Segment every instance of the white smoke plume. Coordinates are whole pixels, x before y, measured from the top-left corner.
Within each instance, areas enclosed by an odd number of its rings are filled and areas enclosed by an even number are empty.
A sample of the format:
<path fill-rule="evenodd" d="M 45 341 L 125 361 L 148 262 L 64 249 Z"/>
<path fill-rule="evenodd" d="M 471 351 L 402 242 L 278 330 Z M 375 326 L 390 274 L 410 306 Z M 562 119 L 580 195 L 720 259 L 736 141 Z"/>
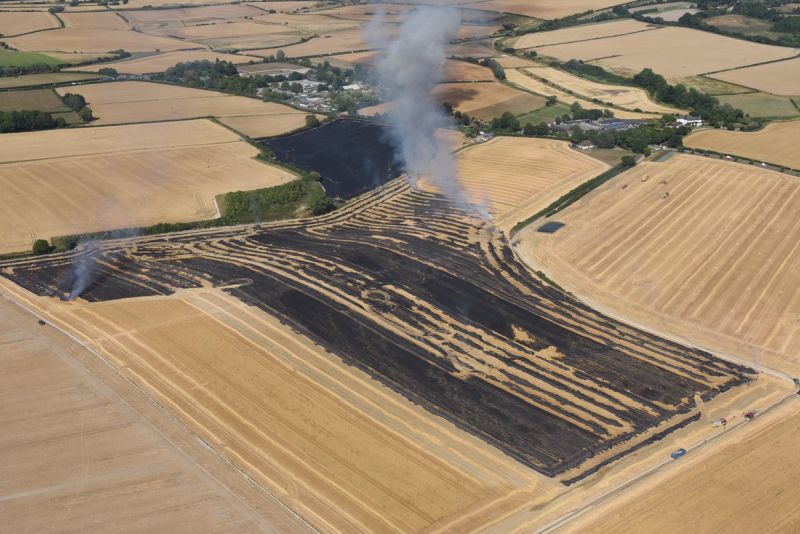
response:
<path fill-rule="evenodd" d="M 81 295 L 91 284 L 95 274 L 99 253 L 99 249 L 95 242 L 91 241 L 82 246 L 78 245 L 83 249 L 74 259 L 71 266 L 71 277 L 72 281 L 67 300 L 72 301 Z"/>
<path fill-rule="evenodd" d="M 382 17 L 376 17 L 364 30 L 365 41 L 373 48 L 383 48 L 375 63 L 380 82 L 388 91 L 392 106 L 388 121 L 392 127 L 391 136 L 399 158 L 409 175 L 429 177 L 446 195 L 460 205 L 469 205 L 458 181 L 456 164 L 450 147 L 445 140 L 436 136 L 436 130 L 453 124 L 430 94 L 442 78 L 446 56 L 444 46 L 457 35 L 461 18 L 458 10 L 450 7 L 421 7 L 409 13 L 399 28 L 396 38 L 387 39 L 386 34 L 390 26 L 384 23 Z"/>

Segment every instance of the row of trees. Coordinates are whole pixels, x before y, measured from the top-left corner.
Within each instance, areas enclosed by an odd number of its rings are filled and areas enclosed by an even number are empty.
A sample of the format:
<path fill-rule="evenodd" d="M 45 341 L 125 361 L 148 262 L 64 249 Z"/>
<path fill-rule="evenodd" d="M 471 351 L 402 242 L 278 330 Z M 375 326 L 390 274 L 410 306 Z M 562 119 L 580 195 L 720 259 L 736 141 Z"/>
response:
<path fill-rule="evenodd" d="M 0 112 L 0 133 L 8 133 L 26 131 L 44 130 L 64 127 L 66 123 L 63 118 L 54 118 L 50 113 L 34 110 L 17 111 Z"/>
<path fill-rule="evenodd" d="M 62 101 L 67 107 L 76 112 L 83 121 L 88 122 L 94 120 L 92 110 L 88 107 L 85 99 L 82 95 L 74 93 L 67 93 L 62 96 Z"/>

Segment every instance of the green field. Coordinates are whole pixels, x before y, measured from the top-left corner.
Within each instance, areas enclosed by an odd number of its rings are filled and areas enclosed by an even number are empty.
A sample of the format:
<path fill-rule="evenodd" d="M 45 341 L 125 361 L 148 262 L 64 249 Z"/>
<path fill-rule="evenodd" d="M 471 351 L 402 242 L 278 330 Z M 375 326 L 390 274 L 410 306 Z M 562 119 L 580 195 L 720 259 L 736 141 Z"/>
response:
<path fill-rule="evenodd" d="M 69 72 L 50 72 L 48 73 L 41 73 L 18 76 L 12 76 L 0 77 L 0 89 L 7 89 L 36 86 L 49 84 L 66 83 L 77 81 L 83 81 L 93 79 L 98 79 L 99 75 L 91 73 Z"/>
<path fill-rule="evenodd" d="M 585 152 L 585 154 L 613 166 L 620 164 L 623 156 L 631 156 L 635 158 L 639 156 L 636 153 L 617 147 L 608 149 L 596 148 Z"/>
<path fill-rule="evenodd" d="M 0 48 L 0 67 L 20 67 L 38 64 L 45 64 L 55 66 L 63 63 L 55 58 L 40 53 L 32 52 L 25 52 Z"/>
<path fill-rule="evenodd" d="M 688 88 L 694 88 L 701 92 L 712 95 L 728 95 L 749 93 L 753 93 L 754 89 L 702 76 L 693 76 L 676 80 L 676 82 L 684 85 Z"/>
<path fill-rule="evenodd" d="M 19 111 L 41 111 L 51 113 L 54 118 L 62 118 L 69 124 L 77 124 L 83 122 L 77 114 L 65 106 L 60 98 L 53 89 L 34 89 L 27 90 L 0 92 L 0 112 Z"/>
<path fill-rule="evenodd" d="M 521 125 L 530 124 L 538 124 L 542 122 L 552 123 L 556 117 L 561 116 L 570 112 L 570 107 L 560 104 L 556 104 L 551 106 L 547 106 L 532 112 L 522 115 L 518 117 Z"/>
<path fill-rule="evenodd" d="M 746 113 L 753 117 L 762 117 L 767 118 L 772 117 L 779 118 L 800 116 L 800 112 L 789 97 L 772 95 L 767 93 L 758 92 L 746 94 L 717 96 L 720 102 L 729 104 L 737 108 L 741 109 Z"/>

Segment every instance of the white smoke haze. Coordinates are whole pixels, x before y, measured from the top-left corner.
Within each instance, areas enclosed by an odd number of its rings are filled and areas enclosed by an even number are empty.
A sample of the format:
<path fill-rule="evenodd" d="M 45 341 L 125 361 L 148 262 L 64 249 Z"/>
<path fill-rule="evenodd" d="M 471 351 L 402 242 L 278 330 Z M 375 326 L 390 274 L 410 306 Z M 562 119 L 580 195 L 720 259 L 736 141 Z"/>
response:
<path fill-rule="evenodd" d="M 71 265 L 72 283 L 70 291 L 67 300 L 71 301 L 79 297 L 91 284 L 95 274 L 98 256 L 99 256 L 99 248 L 95 242 L 91 241 L 79 246 L 84 249 L 77 255 Z"/>
<path fill-rule="evenodd" d="M 388 118 L 391 128 L 391 139 L 396 149 L 398 158 L 411 176 L 430 178 L 439 189 L 458 204 L 467 207 L 469 203 L 459 183 L 456 163 L 450 147 L 445 140 L 436 136 L 437 129 L 451 126 L 452 122 L 433 99 L 431 93 L 443 77 L 443 70 L 446 58 L 445 45 L 457 36 L 461 20 L 460 11 L 451 7 L 421 7 L 409 13 L 400 26 L 398 36 L 392 39 L 387 39 L 387 28 L 381 16 L 374 18 L 367 26 L 364 32 L 365 41 L 373 48 L 384 48 L 374 63 L 380 82 L 388 91 L 393 106 Z"/>

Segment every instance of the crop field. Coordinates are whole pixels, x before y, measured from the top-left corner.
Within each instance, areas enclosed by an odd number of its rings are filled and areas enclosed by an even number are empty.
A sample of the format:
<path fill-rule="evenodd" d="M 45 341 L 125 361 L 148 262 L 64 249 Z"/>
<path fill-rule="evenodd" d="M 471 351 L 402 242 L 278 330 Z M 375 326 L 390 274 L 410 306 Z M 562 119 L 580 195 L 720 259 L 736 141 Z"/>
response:
<path fill-rule="evenodd" d="M 595 103 L 588 99 L 582 98 L 574 93 L 569 93 L 552 85 L 547 84 L 542 79 L 535 77 L 536 73 L 540 72 L 539 69 L 505 69 L 507 81 L 516 86 L 544 97 L 551 96 L 556 96 L 558 101 L 568 106 L 577 101 L 584 109 L 599 109 L 603 110 L 608 109 L 616 117 L 624 119 L 641 119 L 654 118 L 653 114 L 642 113 L 611 108 Z M 527 73 L 534 72 L 534 76 Z"/>
<path fill-rule="evenodd" d="M 51 89 L 37 89 L 33 90 L 0 92 L 0 112 L 30 110 L 36 110 L 46 112 L 59 112 L 68 111 L 69 109 L 65 107 L 59 96 Z"/>
<path fill-rule="evenodd" d="M 529 112 L 544 106 L 546 101 L 543 97 L 517 90 L 497 82 L 469 83 L 445 83 L 437 85 L 432 96 L 440 102 L 448 102 L 457 110 L 485 120 L 489 120 L 507 111 L 517 114 Z"/>
<path fill-rule="evenodd" d="M 524 72 L 533 75 L 541 80 L 545 80 L 561 89 L 572 91 L 575 95 L 589 101 L 597 99 L 604 103 L 613 105 L 630 110 L 638 109 L 644 112 L 667 114 L 681 112 L 681 110 L 653 102 L 645 90 L 634 87 L 597 83 L 568 73 L 552 67 L 538 67 L 524 70 Z"/>
<path fill-rule="evenodd" d="M 44 54 L 32 52 L 23 52 L 15 50 L 11 50 L 0 48 L 0 66 L 21 67 L 40 63 L 50 65 L 58 65 L 63 62 L 55 58 Z"/>
<path fill-rule="evenodd" d="M 796 372 L 799 368 L 800 327 L 796 312 L 800 294 L 800 225 L 794 214 L 800 210 L 800 185 L 795 177 L 746 165 L 695 156 L 676 155 L 664 162 L 646 162 L 603 185 L 558 215 L 556 220 L 566 225 L 553 235 L 536 232 L 532 226 L 522 234 L 522 253 L 566 288 L 594 303 L 636 321 L 720 351 L 746 356 L 779 368 Z"/>
<path fill-rule="evenodd" d="M 403 168 L 395 162 L 395 153 L 389 138 L 389 129 L 381 124 L 359 120 L 339 119 L 316 128 L 264 142 L 278 160 L 310 172 L 315 171 L 321 174 L 321 182 L 327 193 L 331 196 L 349 199 L 383 184 L 399 175 Z"/>
<path fill-rule="evenodd" d="M 513 13 L 541 19 L 553 19 L 593 10 L 599 10 L 623 3 L 619 0 L 538 0 L 534 2 L 527 0 L 490 0 L 481 2 L 469 3 L 469 9 L 477 9 Z"/>
<path fill-rule="evenodd" d="M 450 60 L 445 61 L 442 81 L 447 82 L 478 81 L 494 81 L 495 77 L 490 69 L 466 61 Z"/>
<path fill-rule="evenodd" d="M 262 15 L 263 11 L 254 7 L 241 4 L 223 5 L 183 8 L 151 10 L 125 11 L 116 11 L 119 15 L 125 18 L 133 29 L 147 33 L 153 30 L 191 26 L 203 24 L 213 24 L 227 21 L 242 20 L 246 17 L 254 17 Z"/>
<path fill-rule="evenodd" d="M 800 468 L 800 461 L 796 452 L 800 446 L 800 416 L 795 402 L 769 421 L 747 435 L 688 468 L 680 471 L 657 485 L 648 484 L 646 488 L 638 489 L 614 508 L 587 517 L 564 531 L 596 534 L 611 532 L 646 532 L 654 534 L 668 534 L 676 532 L 730 532 L 750 530 L 764 532 L 796 532 L 800 527 L 796 481 Z"/>
<path fill-rule="evenodd" d="M 67 28 L 71 28 L 87 30 L 126 30 L 130 29 L 125 19 L 113 12 L 89 12 L 85 13 L 63 13 L 59 16 Z"/>
<path fill-rule="evenodd" d="M 761 130 L 754 132 L 735 132 L 724 130 L 706 130 L 695 132 L 684 140 L 685 146 L 739 156 L 761 162 L 765 162 L 796 169 L 800 169 L 800 152 L 796 149 L 800 134 L 800 121 L 788 121 L 771 123 Z"/>
<path fill-rule="evenodd" d="M 231 54 L 202 50 L 187 50 L 170 52 L 137 58 L 78 67 L 70 69 L 74 71 L 96 72 L 100 68 L 115 68 L 119 73 L 134 74 L 146 74 L 162 72 L 178 63 L 204 60 L 213 61 L 218 60 L 231 62 L 238 65 L 254 61 L 261 61 L 263 58 L 237 54 Z"/>
<path fill-rule="evenodd" d="M 47 73 L 31 74 L 13 77 L 12 76 L 0 77 L 0 89 L 7 89 L 29 87 L 47 84 L 54 84 L 85 81 L 98 78 L 97 75 L 85 73 L 65 72 L 51 72 Z"/>
<path fill-rule="evenodd" d="M 4 208 L 0 221 L 4 230 L 0 253 L 28 250 L 34 239 L 109 229 L 148 225 L 157 223 L 209 219 L 218 216 L 214 197 L 222 193 L 273 186 L 293 180 L 293 175 L 279 168 L 261 163 L 253 159 L 259 152 L 228 130 L 209 121 L 198 120 L 155 124 L 5 134 L 0 152 L 0 187 L 4 192 Z"/>
<path fill-rule="evenodd" d="M 792 96 L 800 96 L 800 57 L 788 60 L 711 74 L 710 77 L 749 87 L 777 95 Z"/>
<path fill-rule="evenodd" d="M 321 35 L 303 43 L 282 47 L 287 57 L 303 57 L 320 56 L 366 50 L 371 48 L 364 40 L 360 27 Z M 276 53 L 276 49 L 268 49 L 264 50 L 248 50 L 247 54 L 266 57 Z M 386 31 L 390 36 L 395 31 L 393 26 L 389 26 Z"/>
<path fill-rule="evenodd" d="M 760 92 L 756 93 L 752 93 L 728 95 L 722 95 L 716 96 L 721 103 L 726 103 L 736 108 L 741 109 L 746 113 L 754 117 L 781 118 L 790 118 L 800 116 L 800 110 L 794 102 L 792 98 Z"/>
<path fill-rule="evenodd" d="M 669 79 L 673 79 L 792 57 L 798 54 L 794 49 L 767 45 L 736 39 L 701 31 L 677 27 L 665 27 L 656 30 L 566 44 L 538 47 L 539 54 L 557 58 L 561 60 L 580 59 L 629 73 L 636 73 L 647 67 Z"/>
<path fill-rule="evenodd" d="M 58 524 L 79 531 L 92 531 L 101 523 L 107 532 L 137 531 L 204 532 L 261 532 L 265 524 L 275 529 L 303 530 L 303 525 L 265 497 L 256 497 L 260 514 L 241 501 L 243 493 L 252 493 L 243 480 L 228 487 L 206 473 L 220 469 L 207 451 L 152 405 L 143 416 L 128 405 L 139 398 L 125 390 L 126 401 L 119 396 L 124 388 L 113 382 L 113 372 L 87 351 L 50 326 L 42 326 L 5 297 L 0 297 L 0 364 L 4 370 L 0 379 L 0 399 L 4 429 L 0 442 L 0 493 L 3 499 L 0 515 L 4 530 L 16 532 L 43 532 Z M 179 435 L 182 446 L 193 440 L 196 445 L 179 449 L 173 444 Z M 186 455 L 203 461 L 204 469 L 198 469 Z"/>
<path fill-rule="evenodd" d="M 82 85 L 79 91 L 86 99 L 97 119 L 92 125 L 124 124 L 166 120 L 175 120 L 211 116 L 239 123 L 245 129 L 242 133 L 266 131 L 281 133 L 296 129 L 304 124 L 305 113 L 283 105 L 252 98 L 164 84 L 133 81 Z M 66 87 L 57 89 L 59 93 L 64 94 L 75 89 Z"/>
<path fill-rule="evenodd" d="M 165 37 L 176 38 L 202 44 L 211 48 L 220 50 L 269 48 L 289 45 L 300 41 L 304 34 L 286 26 L 275 24 L 261 24 L 249 21 L 191 26 L 180 28 L 167 28 L 163 30 L 152 30 L 151 33 Z"/>
<path fill-rule="evenodd" d="M 543 32 L 535 32 L 523 35 L 515 42 L 514 49 L 527 49 L 556 44 L 590 41 L 596 39 L 623 35 L 657 29 L 657 27 L 631 19 L 624 19 L 615 21 L 578 26 Z"/>
<path fill-rule="evenodd" d="M 400 179 L 324 218 L 253 228 L 144 240 L 133 247 L 103 246 L 95 263 L 96 279 L 80 296 L 89 303 L 163 294 L 209 285 L 226 286 L 226 293 L 269 314 L 396 392 L 506 453 L 529 468 L 570 485 L 661 436 L 699 418 L 695 394 L 709 402 L 715 395 L 752 379 L 753 371 L 700 351 L 665 341 L 602 316 L 565 294 L 558 293 L 539 282 L 515 259 L 503 234 L 435 194 L 414 189 Z M 38 295 L 58 296 L 71 289 L 74 277 L 68 257 L 7 261 L 0 266 L 1 274 Z M 192 348 L 212 345 L 190 335 Z"/>
<path fill-rule="evenodd" d="M 4 13 L 0 17 L 0 36 L 7 37 L 33 32 L 50 29 L 59 28 L 58 20 L 52 15 L 46 12 L 10 12 Z"/>
<path fill-rule="evenodd" d="M 474 203 L 484 205 L 492 215 L 495 226 L 507 231 L 518 222 L 552 202 L 571 189 L 606 170 L 608 166 L 595 159 L 571 149 L 567 142 L 540 139 L 501 137 L 466 149 L 458 153 L 459 178 Z"/>
<path fill-rule="evenodd" d="M 129 52 L 141 52 L 168 51 L 181 49 L 202 48 L 202 45 L 184 42 L 176 39 L 169 39 L 126 30 L 65 28 L 4 39 L 10 46 L 25 51 L 47 52 L 68 51 L 99 53 L 106 53 L 111 50 L 122 49 Z"/>

